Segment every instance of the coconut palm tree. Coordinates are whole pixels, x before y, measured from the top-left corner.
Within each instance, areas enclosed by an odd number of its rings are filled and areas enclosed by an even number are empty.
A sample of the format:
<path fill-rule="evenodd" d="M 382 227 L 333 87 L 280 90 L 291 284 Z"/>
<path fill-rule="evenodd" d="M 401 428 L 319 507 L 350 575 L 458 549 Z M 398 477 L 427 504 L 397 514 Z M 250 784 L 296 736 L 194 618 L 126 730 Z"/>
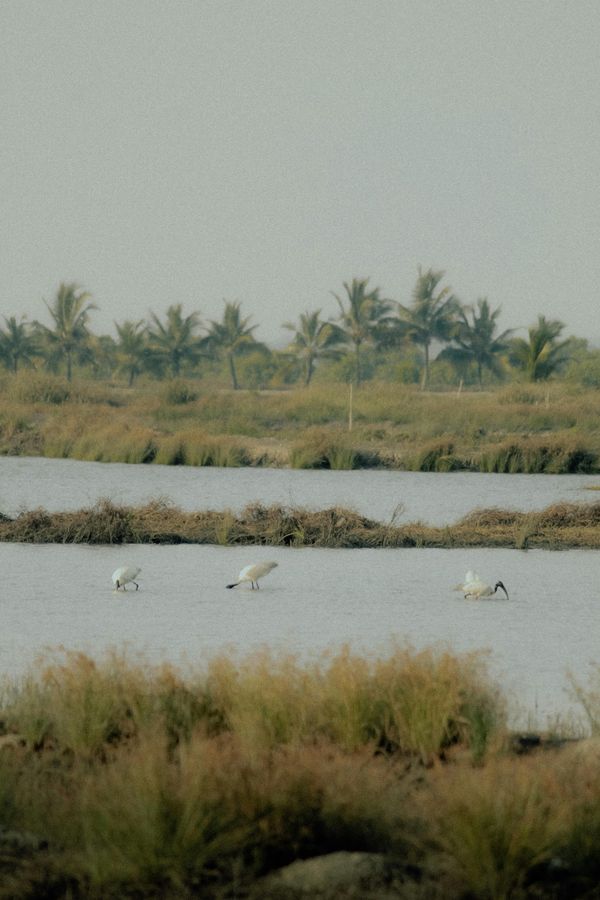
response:
<path fill-rule="evenodd" d="M 507 329 L 500 334 L 495 336 L 497 325 L 497 319 L 501 311 L 500 307 L 492 311 L 487 298 L 479 298 L 476 308 L 469 305 L 459 308 L 457 320 L 451 334 L 453 345 L 443 350 L 439 358 L 448 360 L 458 366 L 466 367 L 473 362 L 476 368 L 479 387 L 483 385 L 483 369 L 487 369 L 498 377 L 503 373 L 499 357 L 509 349 L 509 338 L 515 329 Z"/>
<path fill-rule="evenodd" d="M 304 379 L 305 387 L 309 385 L 313 375 L 316 361 L 321 358 L 333 357 L 339 353 L 339 345 L 344 339 L 344 334 L 335 324 L 321 320 L 320 315 L 321 311 L 317 310 L 313 312 L 305 312 L 300 315 L 298 325 L 289 322 L 284 323 L 283 327 L 295 333 L 290 348 L 294 355 L 302 361 L 304 368 Z"/>
<path fill-rule="evenodd" d="M 147 331 L 146 357 L 149 367 L 161 372 L 168 371 L 172 377 L 179 377 L 183 368 L 195 365 L 203 354 L 203 339 L 198 337 L 197 332 L 201 324 L 199 314 L 196 310 L 187 316 L 183 315 L 182 304 L 175 304 L 167 309 L 165 323 L 161 322 L 157 315 L 151 312 L 151 323 Z"/>
<path fill-rule="evenodd" d="M 35 324 L 46 346 L 46 356 L 50 366 L 65 359 L 67 380 L 72 381 L 72 365 L 75 356 L 83 352 L 89 337 L 88 322 L 90 311 L 97 309 L 96 305 L 88 301 L 91 295 L 73 283 L 61 283 L 52 305 L 45 303 L 53 321 L 53 327 L 48 327 L 36 322 Z"/>
<path fill-rule="evenodd" d="M 510 352 L 511 362 L 518 368 L 524 371 L 530 381 L 546 380 L 560 368 L 570 358 L 571 339 L 558 340 L 565 326 L 558 320 L 548 320 L 542 315 L 538 315 L 537 324 L 528 329 L 528 340 L 521 338 L 514 338 L 511 343 Z"/>
<path fill-rule="evenodd" d="M 362 378 L 361 361 L 361 349 L 366 344 L 373 343 L 376 338 L 377 329 L 382 326 L 391 308 L 391 303 L 379 297 L 379 288 L 368 290 L 368 279 L 358 279 L 354 278 L 351 283 L 343 282 L 346 295 L 343 299 L 333 292 L 340 308 L 339 327 L 346 341 L 354 345 L 355 363 L 355 378 L 357 385 L 361 383 Z"/>
<path fill-rule="evenodd" d="M 147 342 L 147 326 L 144 320 L 133 321 L 125 320 L 122 324 L 115 323 L 118 339 L 117 345 L 118 367 L 128 378 L 128 386 L 132 387 L 135 379 L 143 371 L 145 364 L 145 357 Z"/>
<path fill-rule="evenodd" d="M 9 318 L 4 317 L 6 325 L 5 329 L 0 329 L 0 358 L 6 367 L 16 373 L 20 363 L 31 363 L 38 350 L 38 343 L 31 324 L 26 321 L 24 317 L 17 321 L 15 315 Z"/>
<path fill-rule="evenodd" d="M 413 292 L 413 302 L 410 308 L 398 302 L 398 311 L 401 327 L 410 340 L 424 349 L 424 367 L 421 388 L 425 388 L 429 380 L 430 358 L 430 346 L 433 340 L 445 341 L 449 339 L 459 308 L 459 303 L 449 287 L 438 288 L 445 273 L 430 268 L 425 273 L 419 266 L 417 282 Z"/>
<path fill-rule="evenodd" d="M 241 318 L 241 303 L 224 301 L 224 310 L 221 322 L 211 321 L 206 340 L 208 346 L 217 357 L 224 357 L 227 361 L 234 391 L 239 389 L 239 385 L 235 363 L 235 358 L 251 349 L 262 349 L 263 345 L 255 340 L 252 333 L 258 326 L 248 324 L 251 317 Z"/>

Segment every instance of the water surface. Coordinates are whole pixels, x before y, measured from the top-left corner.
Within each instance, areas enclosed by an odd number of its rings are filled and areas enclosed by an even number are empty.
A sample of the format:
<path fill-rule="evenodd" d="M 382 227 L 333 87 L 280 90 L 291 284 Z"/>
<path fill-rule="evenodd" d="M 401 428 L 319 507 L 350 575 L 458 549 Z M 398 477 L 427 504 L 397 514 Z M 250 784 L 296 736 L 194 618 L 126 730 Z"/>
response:
<path fill-rule="evenodd" d="M 226 647 L 243 655 L 263 645 L 309 657 L 347 642 L 361 653 L 383 655 L 394 638 L 420 648 L 442 641 L 456 651 L 489 648 L 492 671 L 511 697 L 513 722 L 546 724 L 548 716 L 569 713 L 575 707 L 567 692 L 567 670 L 586 682 L 593 662 L 600 661 L 600 555 L 591 551 L 441 550 L 436 549 L 356 550 L 141 545 L 120 547 L 0 544 L 0 565 L 3 573 L 0 671 L 18 676 L 44 648 L 60 646 L 101 656 L 107 648 L 127 646 L 130 653 L 143 652 L 149 660 L 199 665 Z M 453 589 L 470 567 L 492 582 L 501 577 L 509 590 L 510 600 L 466 601 Z M 226 591 L 225 586 L 247 562 L 274 558 L 280 563 L 256 592 L 244 587 Z M 111 571 L 123 564 L 141 565 L 140 590 L 112 593 Z"/>
<path fill-rule="evenodd" d="M 475 508 L 501 507 L 523 511 L 536 510 L 558 501 L 591 501 L 599 496 L 585 488 L 600 484 L 600 475 L 502 475 L 479 473 L 428 473 L 381 470 L 328 471 L 246 468 L 185 467 L 97 463 L 39 458 L 0 457 L 0 512 L 14 516 L 19 510 L 43 507 L 51 511 L 72 510 L 92 505 L 103 496 L 125 505 L 138 505 L 162 496 L 185 510 L 228 509 L 239 511 L 249 503 L 279 504 L 316 509 L 337 505 L 352 508 L 379 521 L 389 522 L 396 513 L 398 522 L 422 521 L 434 525 L 451 524 Z"/>

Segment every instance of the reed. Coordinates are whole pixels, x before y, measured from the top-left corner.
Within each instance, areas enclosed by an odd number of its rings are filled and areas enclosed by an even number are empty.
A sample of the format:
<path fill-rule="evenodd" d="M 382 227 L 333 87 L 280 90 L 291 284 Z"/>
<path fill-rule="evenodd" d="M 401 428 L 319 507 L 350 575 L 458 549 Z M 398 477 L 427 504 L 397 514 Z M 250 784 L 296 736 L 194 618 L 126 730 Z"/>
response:
<path fill-rule="evenodd" d="M 345 508 L 331 508 L 318 511 L 272 505 L 251 504 L 236 515 L 229 510 L 187 512 L 160 500 L 135 508 L 119 506 L 104 498 L 92 507 L 75 511 L 50 513 L 42 509 L 22 512 L 14 518 L 0 515 L 0 540 L 36 543 L 81 543 L 104 544 L 127 543 L 187 543 L 232 545 L 255 545 L 353 548 L 366 547 L 432 547 L 595 548 L 600 547 L 600 503 L 576 504 L 558 503 L 534 513 L 495 509 L 474 511 L 452 525 L 439 527 L 426 525 L 420 522 L 404 524 L 380 523 Z"/>

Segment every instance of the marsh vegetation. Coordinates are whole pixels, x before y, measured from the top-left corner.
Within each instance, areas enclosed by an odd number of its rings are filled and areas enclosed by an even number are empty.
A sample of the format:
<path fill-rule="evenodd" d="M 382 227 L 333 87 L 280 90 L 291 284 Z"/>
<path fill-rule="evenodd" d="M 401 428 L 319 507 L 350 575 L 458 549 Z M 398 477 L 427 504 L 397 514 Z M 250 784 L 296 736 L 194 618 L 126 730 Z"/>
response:
<path fill-rule="evenodd" d="M 330 508 L 316 511 L 273 505 L 251 504 L 239 513 L 228 511 L 186 511 L 159 499 L 140 507 L 126 507 L 102 500 L 92 506 L 81 510 L 51 513 L 43 509 L 24 511 L 13 517 L 0 514 L 0 541 L 36 543 L 135 544 L 163 544 L 264 545 L 286 547 L 356 548 L 441 547 L 488 547 L 560 549 L 600 547 L 600 503 L 558 503 L 536 512 L 494 509 L 476 510 L 452 525 L 433 526 L 418 522 L 403 524 L 377 522 L 347 508 Z"/>
<path fill-rule="evenodd" d="M 129 661 L 115 653 L 98 662 L 76 653 L 44 659 L 19 682 L 5 680 L 0 697 L 0 872 L 0 896 L 16 898 L 43 896 L 82 898 L 139 897 L 268 897 L 301 896 L 270 888 L 269 874 L 294 861 L 341 851 L 370 854 L 384 863 L 374 884 L 353 884 L 351 896 L 376 897 L 390 889 L 390 896 L 492 898 L 558 896 L 568 882 L 572 896 L 581 896 L 595 884 L 600 846 L 599 747 L 594 737 L 574 743 L 582 734 L 513 735 L 507 730 L 504 699 L 486 672 L 485 658 L 475 653 L 457 656 L 441 648 L 419 651 L 397 645 L 387 656 L 373 661 L 343 649 L 309 664 L 264 652 L 239 660 L 220 655 L 201 668 L 186 671 Z M 574 686 L 589 718 L 586 732 L 596 734 L 599 718 L 597 684 Z M 335 885 L 324 884 L 322 897 L 340 896 Z"/>
<path fill-rule="evenodd" d="M 302 468 L 346 469 L 375 467 L 446 472 L 461 470 L 506 473 L 552 473 L 597 472 L 600 467 L 600 397 L 597 392 L 563 384 L 504 387 L 489 393 L 429 393 L 407 386 L 368 383 L 352 393 L 352 420 L 348 385 L 318 385 L 292 391 L 230 391 L 182 380 L 130 390 L 110 384 L 71 383 L 53 376 L 27 373 L 5 377 L 1 384 L 3 401 L 0 411 L 0 453 L 111 462 L 204 466 L 284 466 Z"/>

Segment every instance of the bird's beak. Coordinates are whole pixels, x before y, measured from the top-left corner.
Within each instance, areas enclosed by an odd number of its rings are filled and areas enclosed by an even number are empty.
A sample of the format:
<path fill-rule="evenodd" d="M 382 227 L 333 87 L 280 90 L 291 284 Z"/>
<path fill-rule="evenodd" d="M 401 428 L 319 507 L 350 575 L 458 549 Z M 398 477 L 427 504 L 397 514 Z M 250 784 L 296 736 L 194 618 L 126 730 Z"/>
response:
<path fill-rule="evenodd" d="M 497 584 L 497 587 L 501 588 L 504 592 L 508 601 L 509 597 L 509 596 L 507 591 L 504 585 L 500 580 Z"/>

